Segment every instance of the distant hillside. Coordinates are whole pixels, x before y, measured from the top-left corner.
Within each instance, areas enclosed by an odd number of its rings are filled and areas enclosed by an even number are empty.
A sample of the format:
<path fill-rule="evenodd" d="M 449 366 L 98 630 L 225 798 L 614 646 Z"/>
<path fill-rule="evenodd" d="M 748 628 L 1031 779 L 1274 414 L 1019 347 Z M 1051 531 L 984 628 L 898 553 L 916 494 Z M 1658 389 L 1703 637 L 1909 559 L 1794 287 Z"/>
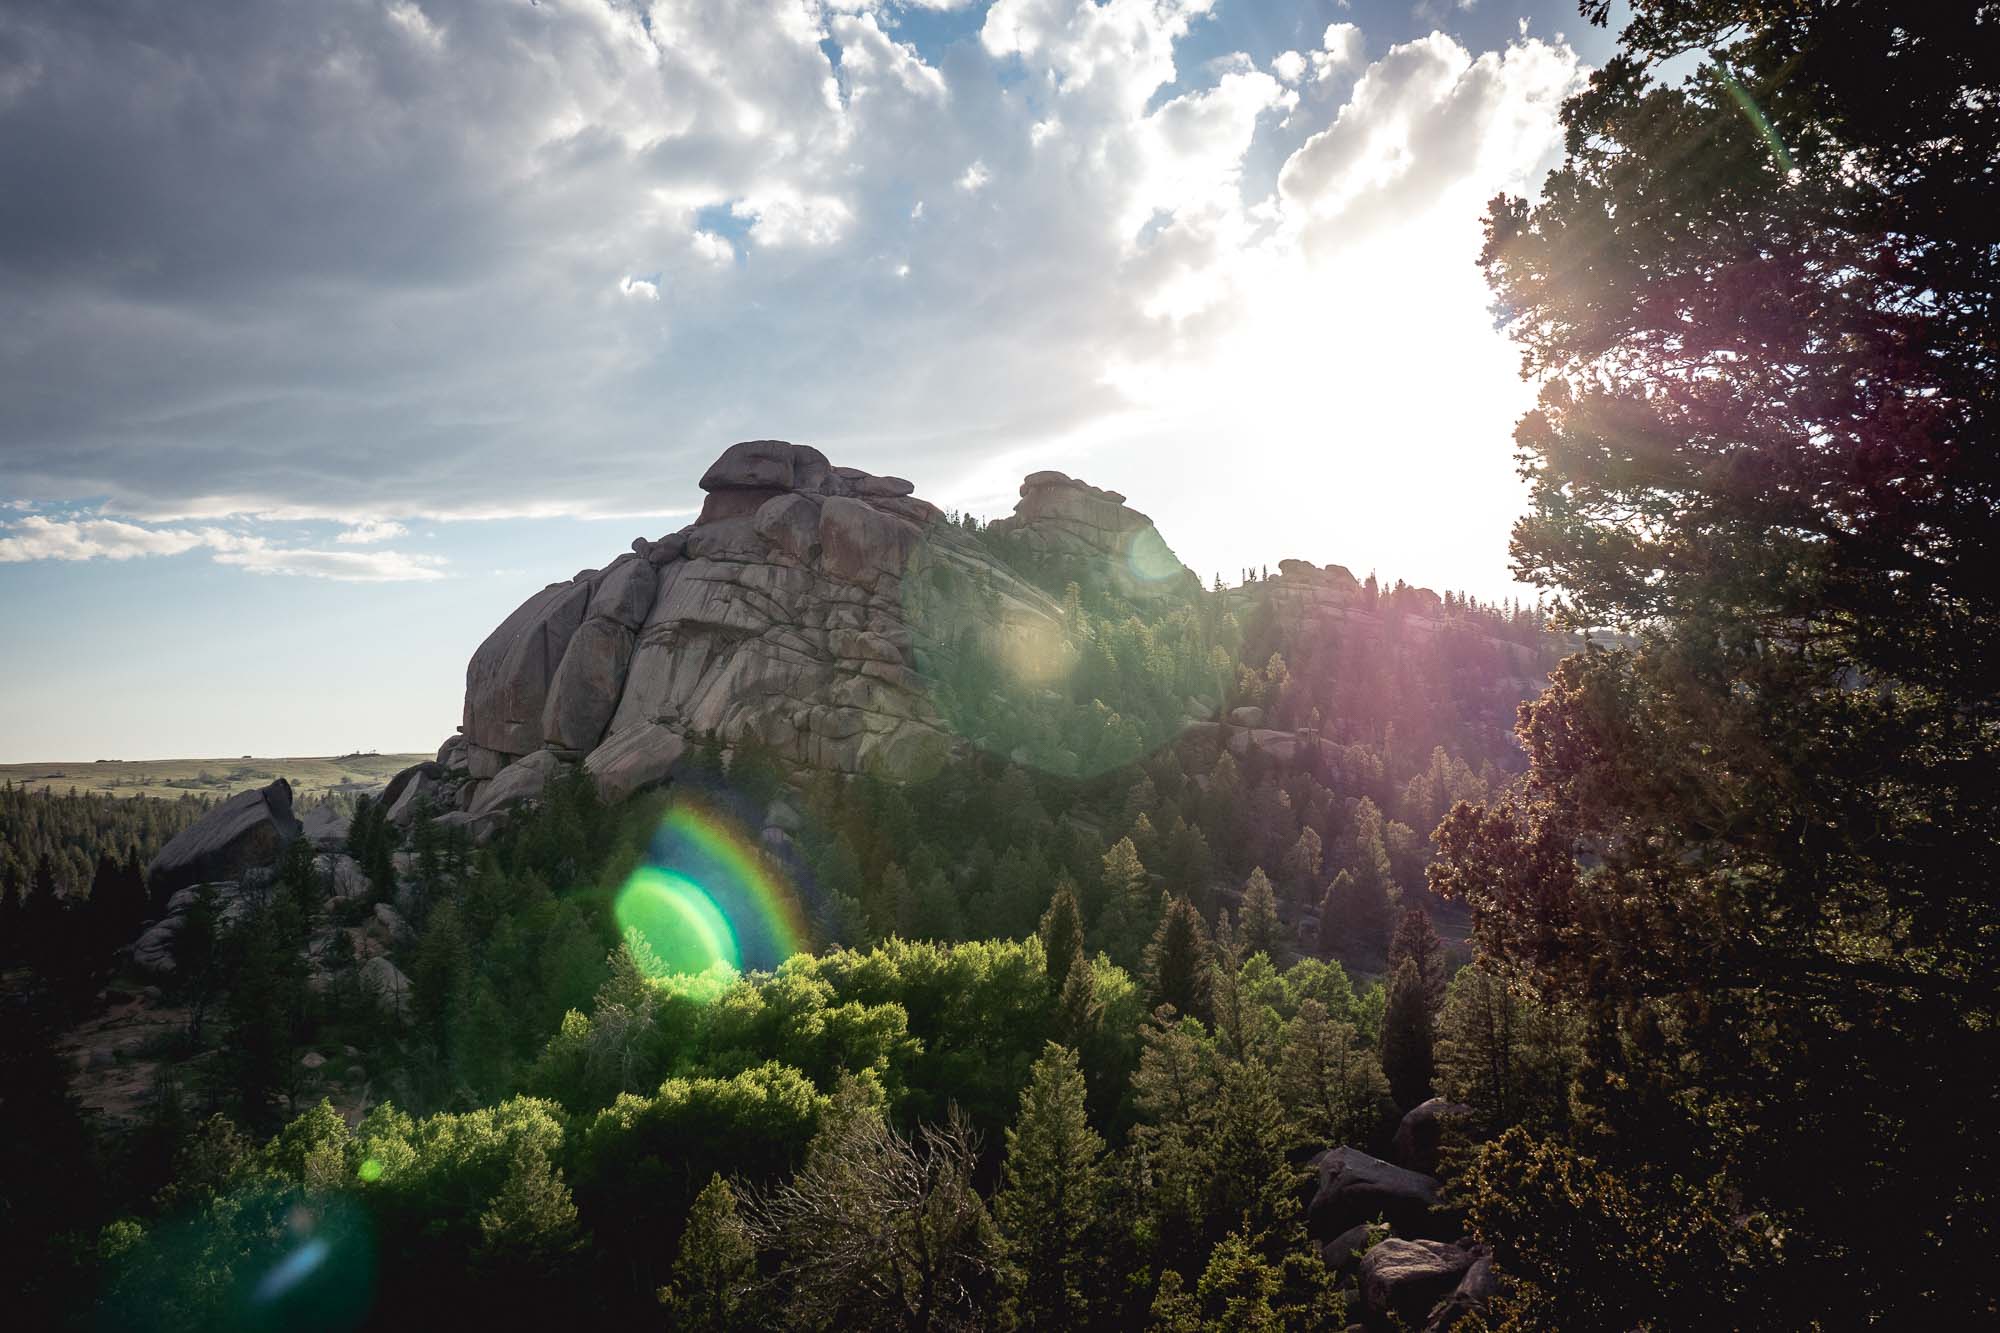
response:
<path fill-rule="evenodd" d="M 279 776 L 289 781 L 302 804 L 309 804 L 332 792 L 360 793 L 383 785 L 391 775 L 429 755 L 360 753 L 333 757 L 257 758 L 253 757 L 140 760 L 46 761 L 0 765 L 0 783 L 63 794 L 73 788 L 80 794 L 93 793 L 120 797 L 142 795 L 171 799 L 187 794 L 218 798 L 265 785 Z"/>

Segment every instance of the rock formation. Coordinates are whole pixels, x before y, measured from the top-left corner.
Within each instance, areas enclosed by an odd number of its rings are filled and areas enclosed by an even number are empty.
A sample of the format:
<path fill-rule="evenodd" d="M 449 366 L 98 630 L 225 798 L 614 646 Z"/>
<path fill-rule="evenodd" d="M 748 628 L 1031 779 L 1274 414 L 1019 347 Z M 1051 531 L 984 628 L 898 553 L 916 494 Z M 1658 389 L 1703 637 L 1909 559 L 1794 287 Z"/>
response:
<path fill-rule="evenodd" d="M 301 825 L 292 813 L 292 788 L 282 777 L 261 789 L 237 793 L 170 840 L 152 860 L 145 873 L 153 902 L 163 903 L 180 890 L 199 883 L 239 880 L 246 871 L 274 863 L 287 843 L 301 834 Z"/>
<path fill-rule="evenodd" d="M 1200 587 L 1198 578 L 1178 561 L 1147 516 L 1125 506 L 1123 494 L 1094 487 L 1054 470 L 1029 474 L 1020 487 L 1020 500 L 1013 516 L 995 521 L 993 531 L 1018 537 L 1029 551 L 1037 554 L 1074 557 L 1106 576 L 1119 593 L 1134 602 L 1186 596 Z"/>
<path fill-rule="evenodd" d="M 1046 594 L 1009 571 L 972 535 L 914 494 L 910 482 L 833 465 L 817 450 L 780 441 L 750 441 L 731 446 L 699 481 L 707 499 L 695 523 L 533 595 L 482 643 L 469 663 L 461 734 L 442 746 L 438 759 L 398 776 L 387 794 L 393 818 L 406 819 L 419 795 L 456 812 L 446 819 L 477 824 L 540 789 L 551 775 L 580 762 L 612 800 L 661 780 L 690 744 L 711 731 L 727 746 L 754 738 L 793 767 L 906 778 L 925 774 L 966 743 L 939 711 L 936 680 L 963 653 L 978 653 L 1029 671 L 1061 641 L 1059 608 Z M 1118 497 L 1052 472 L 1028 478 L 1014 517 L 991 525 L 1030 552 L 1108 561 L 1114 580 L 1133 597 L 1163 597 L 1195 586 L 1146 518 Z"/>

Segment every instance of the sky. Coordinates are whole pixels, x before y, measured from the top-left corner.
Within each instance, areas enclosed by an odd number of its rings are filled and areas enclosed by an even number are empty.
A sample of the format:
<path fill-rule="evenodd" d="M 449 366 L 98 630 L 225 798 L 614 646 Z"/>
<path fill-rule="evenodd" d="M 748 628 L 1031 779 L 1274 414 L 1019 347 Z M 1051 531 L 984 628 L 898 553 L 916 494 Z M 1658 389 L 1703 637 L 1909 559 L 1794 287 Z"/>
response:
<path fill-rule="evenodd" d="M 0 540 L 0 762 L 433 749 L 457 724 L 465 662 L 484 635 L 531 592 L 689 522 L 705 466 L 733 440 L 779 437 L 817 446 L 836 462 L 909 478 L 934 503 L 995 518 L 1010 511 L 1023 474 L 1051 467 L 1124 492 L 1203 578 L 1292 556 L 1490 597 L 1511 594 L 1506 533 L 1523 504 L 1510 433 L 1532 398 L 1476 268 L 1483 202 L 1499 191 L 1530 194 L 1561 153 L 1560 103 L 1611 50 L 1566 0 L 683 0 L 646 5 L 607 0 L 9 0 L 0 15 Z"/>

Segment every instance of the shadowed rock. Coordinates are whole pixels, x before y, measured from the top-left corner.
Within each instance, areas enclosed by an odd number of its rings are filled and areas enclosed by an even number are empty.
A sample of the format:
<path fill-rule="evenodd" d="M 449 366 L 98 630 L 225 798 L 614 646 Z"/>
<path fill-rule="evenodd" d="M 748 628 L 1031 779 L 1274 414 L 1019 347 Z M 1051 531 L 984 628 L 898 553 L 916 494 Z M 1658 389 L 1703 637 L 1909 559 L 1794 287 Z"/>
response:
<path fill-rule="evenodd" d="M 1358 1282 L 1364 1323 L 1371 1328 L 1422 1328 L 1433 1306 L 1453 1293 L 1476 1259 L 1473 1251 L 1438 1241 L 1389 1238 L 1370 1248 L 1361 1260 Z"/>
<path fill-rule="evenodd" d="M 287 844 L 303 832 L 292 810 L 292 788 L 282 777 L 263 788 L 236 794 L 169 841 L 149 864 L 145 877 L 154 902 L 163 902 L 179 890 L 197 883 L 241 879 L 247 871 L 274 863 Z"/>
<path fill-rule="evenodd" d="M 1440 1097 L 1434 1097 L 1409 1110 L 1399 1123 L 1393 1142 L 1396 1159 L 1407 1169 L 1427 1174 L 1436 1174 L 1440 1147 L 1450 1120 L 1469 1114 L 1471 1108 Z"/>
<path fill-rule="evenodd" d="M 1398 1167 L 1349 1147 L 1338 1147 L 1320 1158 L 1318 1186 L 1308 1210 L 1308 1230 L 1314 1238 L 1329 1239 L 1380 1216 L 1399 1236 L 1456 1236 L 1456 1221 L 1439 1205 L 1439 1182 L 1431 1176 Z"/>

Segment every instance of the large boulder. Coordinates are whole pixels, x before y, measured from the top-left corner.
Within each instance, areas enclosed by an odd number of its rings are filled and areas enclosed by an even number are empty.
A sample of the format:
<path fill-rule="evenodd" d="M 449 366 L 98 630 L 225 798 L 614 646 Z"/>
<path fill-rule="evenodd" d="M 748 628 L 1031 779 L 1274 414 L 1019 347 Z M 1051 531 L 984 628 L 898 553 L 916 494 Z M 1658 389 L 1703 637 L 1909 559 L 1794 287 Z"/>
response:
<path fill-rule="evenodd" d="M 618 704 L 635 644 L 633 629 L 612 618 L 591 618 L 573 635 L 549 689 L 540 732 L 547 744 L 586 752 L 598 743 Z"/>
<path fill-rule="evenodd" d="M 701 478 L 699 485 L 703 491 L 741 490 L 818 491 L 835 475 L 830 463 L 817 449 L 777 440 L 742 441 L 729 447 Z"/>
<path fill-rule="evenodd" d="M 1445 1333 L 1476 1314 L 1485 1314 L 1498 1292 L 1498 1278 L 1490 1254 L 1478 1253 L 1452 1293 L 1431 1309 L 1426 1327 L 1427 1333 Z"/>
<path fill-rule="evenodd" d="M 386 817 L 388 821 L 399 826 L 408 826 L 427 802 L 434 815 L 452 807 L 452 792 L 444 770 L 433 761 L 426 761 L 398 775 L 392 781 L 383 798 L 388 806 Z"/>
<path fill-rule="evenodd" d="M 540 748 L 540 729 L 551 679 L 572 636 L 582 623 L 594 590 L 590 581 L 551 584 L 527 600 L 480 645 L 468 666 L 462 731 L 470 743 L 501 753 L 522 754 Z"/>
<path fill-rule="evenodd" d="M 364 990 L 371 995 L 382 1008 L 399 1017 L 406 1016 L 410 1005 L 411 981 L 388 957 L 377 955 L 362 965 L 359 975 Z"/>
<path fill-rule="evenodd" d="M 475 820 L 499 808 L 539 796 L 549 780 L 568 766 L 552 751 L 544 750 L 525 756 L 505 769 L 490 783 L 483 787 L 467 813 Z"/>
<path fill-rule="evenodd" d="M 664 782 L 686 750 L 686 741 L 677 733 L 663 725 L 648 722 L 626 729 L 593 751 L 585 761 L 585 768 L 596 781 L 600 796 L 607 802 L 616 803 L 643 789 Z"/>
<path fill-rule="evenodd" d="M 1475 1252 L 1460 1246 L 1431 1240 L 1388 1238 L 1371 1247 L 1361 1260 L 1358 1281 L 1363 1323 L 1371 1328 L 1423 1328 L 1433 1306 L 1453 1293 L 1475 1261 Z"/>
<path fill-rule="evenodd" d="M 251 869 L 274 864 L 286 845 L 302 834 L 301 824 L 293 815 L 291 786 L 281 777 L 265 787 L 236 794 L 170 840 L 153 859 L 146 871 L 147 884 L 155 902 L 164 901 L 181 889 L 198 883 L 240 879 Z"/>
<path fill-rule="evenodd" d="M 1308 1209 L 1308 1230 L 1316 1239 L 1329 1239 L 1357 1225 L 1382 1217 L 1400 1237 L 1446 1237 L 1458 1235 L 1456 1220 L 1439 1202 L 1439 1183 L 1434 1177 L 1395 1166 L 1350 1147 L 1337 1147 L 1320 1158 L 1318 1169 L 1318 1184 Z"/>
<path fill-rule="evenodd" d="M 176 970 L 175 951 L 189 912 L 204 887 L 212 891 L 217 911 L 217 926 L 227 926 L 239 920 L 247 910 L 248 900 L 241 885 L 233 880 L 184 887 L 169 896 L 162 918 L 145 928 L 131 947 L 131 961 L 140 971 L 164 978 Z"/>
<path fill-rule="evenodd" d="M 329 800 L 309 808 L 301 818 L 302 835 L 314 842 L 315 846 L 323 850 L 338 849 L 346 844 L 351 819 Z"/>
<path fill-rule="evenodd" d="M 1437 1174 L 1439 1152 L 1450 1121 L 1469 1114 L 1470 1107 L 1439 1097 L 1434 1097 L 1413 1108 L 1403 1116 L 1394 1135 L 1393 1149 L 1396 1160 L 1404 1167 L 1428 1175 Z"/>

